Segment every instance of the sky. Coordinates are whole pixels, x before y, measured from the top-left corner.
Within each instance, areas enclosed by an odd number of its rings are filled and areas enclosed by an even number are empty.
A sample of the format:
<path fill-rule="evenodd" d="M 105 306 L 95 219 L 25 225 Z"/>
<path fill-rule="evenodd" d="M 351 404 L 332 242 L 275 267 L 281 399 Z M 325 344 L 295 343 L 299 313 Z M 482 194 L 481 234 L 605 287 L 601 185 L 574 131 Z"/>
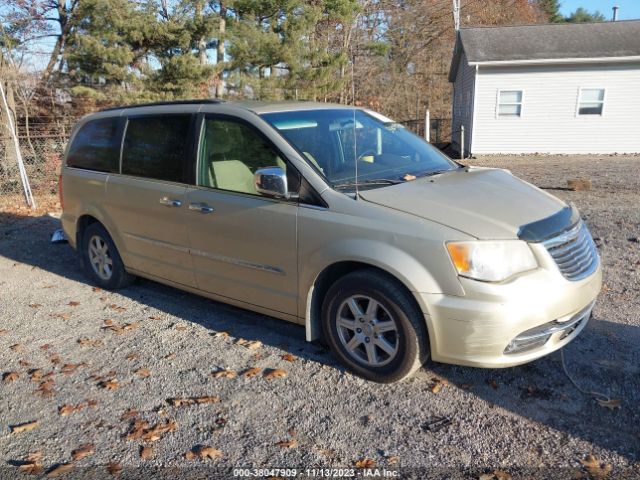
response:
<path fill-rule="evenodd" d="M 612 7 L 615 5 L 619 6 L 618 15 L 620 20 L 636 19 L 640 19 L 640 0 L 560 0 L 561 6 L 561 14 L 568 15 L 580 7 L 582 7 L 590 11 L 598 10 L 609 20 L 612 16 Z"/>

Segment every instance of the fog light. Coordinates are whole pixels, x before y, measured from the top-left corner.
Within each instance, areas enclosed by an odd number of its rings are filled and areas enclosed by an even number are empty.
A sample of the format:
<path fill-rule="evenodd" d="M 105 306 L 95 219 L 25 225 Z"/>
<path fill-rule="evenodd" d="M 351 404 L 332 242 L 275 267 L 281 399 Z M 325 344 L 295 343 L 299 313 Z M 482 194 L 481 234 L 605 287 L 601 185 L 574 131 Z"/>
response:
<path fill-rule="evenodd" d="M 513 339 L 504 350 L 504 353 L 507 354 L 519 353 L 525 351 L 537 348 L 543 346 L 548 340 L 551 336 L 551 334 L 547 334 L 542 336 L 527 337 L 519 336 Z"/>

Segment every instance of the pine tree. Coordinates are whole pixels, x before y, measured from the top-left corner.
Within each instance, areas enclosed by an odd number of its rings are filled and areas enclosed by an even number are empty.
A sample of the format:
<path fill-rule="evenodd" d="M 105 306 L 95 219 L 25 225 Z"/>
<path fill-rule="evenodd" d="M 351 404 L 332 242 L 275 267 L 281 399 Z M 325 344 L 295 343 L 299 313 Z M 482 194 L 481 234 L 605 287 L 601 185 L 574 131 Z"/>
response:
<path fill-rule="evenodd" d="M 538 0 L 537 5 L 543 12 L 547 16 L 549 23 L 560 23 L 564 21 L 564 17 L 560 12 L 560 0 Z"/>
<path fill-rule="evenodd" d="M 565 20 L 570 23 L 583 23 L 598 22 L 602 22 L 606 21 L 606 17 L 598 11 L 591 12 L 581 7 L 574 12 L 569 15 Z"/>

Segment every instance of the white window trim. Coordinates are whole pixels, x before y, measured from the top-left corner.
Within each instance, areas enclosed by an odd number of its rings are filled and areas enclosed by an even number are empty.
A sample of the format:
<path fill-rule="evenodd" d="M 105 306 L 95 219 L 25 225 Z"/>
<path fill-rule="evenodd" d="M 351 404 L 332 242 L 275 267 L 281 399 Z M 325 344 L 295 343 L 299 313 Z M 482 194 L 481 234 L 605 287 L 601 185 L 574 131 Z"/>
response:
<path fill-rule="evenodd" d="M 590 118 L 588 117 L 596 118 L 600 118 L 605 116 L 605 111 L 607 95 L 607 90 L 605 87 L 591 86 L 586 87 L 579 87 L 578 90 L 577 105 L 576 103 L 575 116 L 577 118 Z M 599 115 L 595 114 L 580 114 L 579 112 L 582 101 L 583 90 L 603 90 L 603 100 L 598 102 L 602 104 L 602 110 Z M 588 102 L 591 103 L 597 103 L 595 102 Z"/>
<path fill-rule="evenodd" d="M 498 89 L 496 98 L 495 115 L 495 119 L 507 119 L 522 118 L 524 115 L 525 89 L 516 87 L 512 88 L 506 88 Z M 520 116 L 509 116 L 505 115 L 501 116 L 499 113 L 500 101 L 501 93 L 509 91 L 517 91 L 521 92 L 521 99 L 520 103 L 506 103 L 503 105 L 520 105 Z"/>

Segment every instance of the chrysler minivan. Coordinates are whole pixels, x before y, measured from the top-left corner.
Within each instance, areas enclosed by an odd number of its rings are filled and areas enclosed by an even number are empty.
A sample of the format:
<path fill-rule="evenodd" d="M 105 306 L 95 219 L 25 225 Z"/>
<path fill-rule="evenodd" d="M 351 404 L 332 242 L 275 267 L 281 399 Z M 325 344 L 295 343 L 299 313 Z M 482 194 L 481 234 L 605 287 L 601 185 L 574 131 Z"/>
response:
<path fill-rule="evenodd" d="M 347 368 L 369 380 L 391 383 L 411 375 L 427 360 L 479 367 L 507 367 L 529 362 L 565 346 L 586 326 L 601 286 L 600 257 L 590 234 L 577 209 L 500 169 L 467 167 L 456 163 L 428 143 L 386 117 L 365 109 L 320 103 L 230 103 L 211 101 L 188 101 L 108 109 L 83 118 L 72 132 L 61 173 L 62 225 L 69 242 L 78 251 L 82 267 L 92 282 L 106 290 L 127 286 L 137 275 L 224 302 L 306 326 L 306 340 L 323 340 Z"/>

